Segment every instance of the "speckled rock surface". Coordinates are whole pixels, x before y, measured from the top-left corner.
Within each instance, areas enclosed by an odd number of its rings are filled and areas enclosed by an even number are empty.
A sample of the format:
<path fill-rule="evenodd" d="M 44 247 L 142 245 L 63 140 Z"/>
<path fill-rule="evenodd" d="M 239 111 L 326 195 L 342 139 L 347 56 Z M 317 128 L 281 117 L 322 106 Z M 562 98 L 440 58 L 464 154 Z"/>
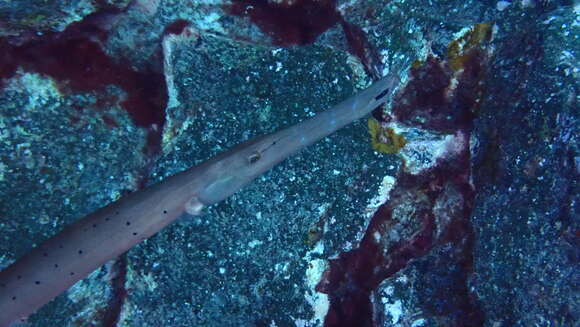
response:
<path fill-rule="evenodd" d="M 476 265 L 473 286 L 488 313 L 489 324 L 519 326 L 539 325 L 554 326 L 576 326 L 580 317 L 576 304 L 578 300 L 578 239 L 576 235 L 578 230 L 578 67 L 570 64 L 570 54 L 580 48 L 580 37 L 571 35 L 579 30 L 577 14 L 568 7 L 556 9 L 547 13 L 530 11 L 517 16 L 511 13 L 509 21 L 499 25 L 496 60 L 492 64 L 488 93 L 476 126 L 481 151 L 475 162 L 475 181 L 478 188 L 477 204 L 472 218 L 479 239 L 475 249 Z M 517 49 L 530 49 L 522 52 Z"/>
<path fill-rule="evenodd" d="M 472 326 L 573 326 L 578 323 L 578 171 L 578 52 L 580 48 L 578 6 L 570 1 L 374 1 L 368 2 L 296 1 L 299 14 L 309 9 L 308 23 L 282 19 L 275 1 L 266 8 L 251 0 L 231 4 L 217 1 L 138 0 L 130 3 L 99 1 L 39 5 L 34 12 L 21 2 L 1 3 L 0 64 L 0 269 L 6 266 L 68 224 L 131 191 L 135 191 L 207 159 L 243 141 L 300 121 L 351 95 L 394 66 L 403 69 L 405 83 L 409 67 L 418 67 L 432 55 L 446 62 L 450 46 L 466 29 L 482 22 L 494 27 L 482 69 L 478 98 L 468 127 L 470 156 L 469 166 L 462 166 L 473 186 L 473 204 L 460 229 L 437 225 L 431 235 L 447 230 L 463 233 L 464 239 L 442 239 L 409 254 L 409 259 L 369 292 L 373 315 L 360 326 L 466 326 L 464 316 L 475 317 Z M 28 319 L 29 326 L 323 326 L 326 314 L 342 295 L 330 292 L 329 262 L 357 248 L 392 188 L 399 202 L 406 202 L 397 180 L 404 168 L 414 164 L 409 148 L 426 132 L 441 140 L 454 133 L 428 130 L 424 121 L 413 116 L 395 127 L 405 131 L 409 147 L 398 155 L 373 152 L 365 120 L 354 123 L 287 160 L 232 197 L 194 217 L 186 215 L 172 225 L 91 274 Z M 420 222 L 411 220 L 408 225 L 383 233 L 386 245 L 409 237 Z M 336 288 L 348 294 L 360 285 L 352 281 Z M 427 107 L 440 105 L 430 98 L 421 102 Z M 396 212 L 412 219 L 413 210 Z M 41 25 L 31 18 L 48 15 Z M 349 326 L 327 320 L 326 326 Z M 286 23 L 272 26 L 272 17 Z M 312 13 L 326 14 L 313 22 Z M 73 59 L 56 60 L 68 52 Z"/>
<path fill-rule="evenodd" d="M 63 31 L 70 23 L 82 20 L 87 16 L 94 13 L 105 10 L 110 11 L 117 11 L 125 9 L 129 5 L 130 0 L 113 0 L 91 1 L 86 0 L 74 1 L 63 0 L 53 1 L 34 0 L 30 1 L 26 0 L 12 0 L 0 2 L 0 36 L 25 36 L 28 34 Z"/>

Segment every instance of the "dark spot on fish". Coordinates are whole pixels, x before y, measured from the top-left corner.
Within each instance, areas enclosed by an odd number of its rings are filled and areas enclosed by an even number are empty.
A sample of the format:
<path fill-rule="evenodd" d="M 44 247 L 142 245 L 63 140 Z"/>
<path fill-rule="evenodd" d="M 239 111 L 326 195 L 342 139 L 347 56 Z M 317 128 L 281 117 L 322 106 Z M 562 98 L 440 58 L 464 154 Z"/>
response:
<path fill-rule="evenodd" d="M 375 98 L 376 101 L 380 100 L 382 98 L 388 94 L 389 93 L 389 89 L 387 88 L 378 95 Z"/>
<path fill-rule="evenodd" d="M 46 253 L 43 253 L 43 256 L 46 257 L 48 256 L 48 253 L 44 252 Z"/>
<path fill-rule="evenodd" d="M 16 296 L 13 296 L 12 299 L 13 301 L 16 300 Z"/>
<path fill-rule="evenodd" d="M 61 245 L 60 243 L 59 248 L 62 249 L 63 247 L 62 243 Z"/>
<path fill-rule="evenodd" d="M 107 217 L 106 216 L 105 221 L 109 221 L 110 219 L 111 218 Z"/>
<path fill-rule="evenodd" d="M 60 266 L 58 264 L 54 264 L 54 267 L 57 268 Z"/>
<path fill-rule="evenodd" d="M 22 279 L 22 277 L 23 276 L 19 275 L 17 277 L 18 280 Z"/>
<path fill-rule="evenodd" d="M 129 222 L 128 220 L 126 223 L 127 226 L 130 226 L 131 224 L 130 220 Z"/>
<path fill-rule="evenodd" d="M 81 254 L 84 252 L 81 250 L 79 250 L 78 253 Z"/>
<path fill-rule="evenodd" d="M 137 232 L 133 232 L 133 234 L 135 237 L 138 233 Z"/>
<path fill-rule="evenodd" d="M 93 224 L 92 227 L 95 228 L 98 226 L 95 224 Z"/>
<path fill-rule="evenodd" d="M 38 285 L 40 284 L 40 281 L 35 281 L 35 284 Z"/>
<path fill-rule="evenodd" d="M 75 274 L 74 272 L 70 272 L 70 274 L 71 276 Z"/>
<path fill-rule="evenodd" d="M 163 213 L 166 214 L 167 214 L 167 210 L 163 210 Z"/>

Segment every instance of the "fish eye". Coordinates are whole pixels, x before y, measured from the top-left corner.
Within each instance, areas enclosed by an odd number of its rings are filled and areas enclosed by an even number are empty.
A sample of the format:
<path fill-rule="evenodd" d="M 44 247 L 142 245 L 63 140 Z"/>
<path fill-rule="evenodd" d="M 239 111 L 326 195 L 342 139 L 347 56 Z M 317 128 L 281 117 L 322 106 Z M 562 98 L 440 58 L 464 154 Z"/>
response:
<path fill-rule="evenodd" d="M 260 153 L 256 151 L 248 157 L 249 163 L 252 164 L 256 162 L 261 158 L 261 154 Z"/>

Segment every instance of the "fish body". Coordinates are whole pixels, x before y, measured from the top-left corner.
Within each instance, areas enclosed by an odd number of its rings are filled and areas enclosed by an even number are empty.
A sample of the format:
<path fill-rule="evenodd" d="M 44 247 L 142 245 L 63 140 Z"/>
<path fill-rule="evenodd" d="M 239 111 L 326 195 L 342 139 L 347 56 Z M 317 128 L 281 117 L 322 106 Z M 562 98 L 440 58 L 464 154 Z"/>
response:
<path fill-rule="evenodd" d="M 400 81 L 396 74 L 390 74 L 359 93 L 347 99 L 330 109 L 302 122 L 277 132 L 258 137 L 243 143 L 201 164 L 169 177 L 158 183 L 122 198 L 73 223 L 19 259 L 0 273 L 0 327 L 5 327 L 26 317 L 102 265 L 125 252 L 136 244 L 150 237 L 174 221 L 184 213 L 199 214 L 204 207 L 222 201 L 280 162 L 304 148 L 367 114 L 375 108 L 385 103 Z"/>

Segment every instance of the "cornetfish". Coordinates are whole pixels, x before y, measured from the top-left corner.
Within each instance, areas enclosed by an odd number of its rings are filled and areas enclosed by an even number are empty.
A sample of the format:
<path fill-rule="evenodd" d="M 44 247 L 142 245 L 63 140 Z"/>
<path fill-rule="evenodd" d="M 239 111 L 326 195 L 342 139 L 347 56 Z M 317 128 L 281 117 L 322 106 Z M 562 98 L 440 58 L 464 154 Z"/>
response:
<path fill-rule="evenodd" d="M 162 181 L 126 196 L 80 219 L 35 248 L 0 272 L 0 327 L 6 327 L 23 319 L 102 265 L 125 252 L 136 244 L 150 237 L 171 223 L 185 212 L 198 216 L 203 208 L 225 199 L 278 163 L 311 144 L 364 116 L 387 101 L 399 83 L 398 75 L 392 72 L 366 89 L 343 101 L 332 108 L 302 122 L 279 131 L 249 140 L 200 164 L 169 177 Z"/>

